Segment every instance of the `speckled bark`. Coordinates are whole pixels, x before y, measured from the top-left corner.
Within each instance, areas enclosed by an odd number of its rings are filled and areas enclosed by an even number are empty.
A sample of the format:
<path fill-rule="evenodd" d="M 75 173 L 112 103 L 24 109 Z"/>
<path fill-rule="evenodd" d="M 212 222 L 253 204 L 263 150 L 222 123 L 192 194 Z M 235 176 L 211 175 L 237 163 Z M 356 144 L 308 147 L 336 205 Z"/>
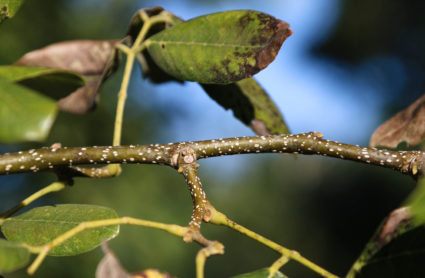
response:
<path fill-rule="evenodd" d="M 119 146 L 115 147 L 108 146 L 104 147 L 52 148 L 45 148 L 0 155 L 0 175 L 16 173 L 33 172 L 52 169 L 58 166 L 71 166 L 85 164 L 136 163 L 168 165 L 177 168 L 180 150 L 187 148 L 192 149 L 197 160 L 210 157 L 250 153 L 296 153 L 310 155 L 321 155 L 371 164 L 393 169 L 415 177 L 425 174 L 425 153 L 420 151 L 394 151 L 363 147 L 323 139 L 320 133 L 311 132 L 302 134 L 241 137 L 191 142 L 171 143 L 167 144 Z"/>

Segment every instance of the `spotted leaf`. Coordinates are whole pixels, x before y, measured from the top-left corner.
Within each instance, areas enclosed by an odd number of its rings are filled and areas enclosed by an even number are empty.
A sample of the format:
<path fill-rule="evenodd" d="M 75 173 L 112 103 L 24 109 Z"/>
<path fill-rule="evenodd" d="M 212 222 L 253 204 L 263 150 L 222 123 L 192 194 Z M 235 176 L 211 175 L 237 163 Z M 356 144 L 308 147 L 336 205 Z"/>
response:
<path fill-rule="evenodd" d="M 0 23 L 9 18 L 12 18 L 16 13 L 19 9 L 21 5 L 26 1 L 24 0 L 0 0 Z"/>
<path fill-rule="evenodd" d="M 263 13 L 247 10 L 238 10 L 205 15 L 179 24 L 156 34 L 146 40 L 147 49 L 155 62 L 162 70 L 178 79 L 210 84 L 212 83 L 221 84 L 231 83 L 249 77 L 263 69 L 275 58 L 284 40 L 292 33 L 287 23 Z"/>

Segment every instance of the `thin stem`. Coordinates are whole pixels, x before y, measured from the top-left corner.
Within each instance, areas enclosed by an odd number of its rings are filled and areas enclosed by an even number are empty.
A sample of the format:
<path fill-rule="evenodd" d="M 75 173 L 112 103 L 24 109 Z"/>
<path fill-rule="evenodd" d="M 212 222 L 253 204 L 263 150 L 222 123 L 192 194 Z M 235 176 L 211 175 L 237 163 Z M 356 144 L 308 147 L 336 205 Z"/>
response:
<path fill-rule="evenodd" d="M 5 212 L 0 215 L 0 225 L 1 225 L 3 221 L 7 218 L 11 216 L 20 210 L 43 196 L 52 192 L 56 192 L 61 190 L 65 188 L 66 186 L 64 182 L 55 182 L 51 184 L 32 194 L 17 205 Z"/>
<path fill-rule="evenodd" d="M 124 109 L 125 107 L 125 103 L 127 96 L 127 92 L 131 74 L 135 58 L 134 52 L 127 53 L 127 58 L 120 90 L 118 94 L 118 101 L 117 105 L 115 122 L 113 140 L 113 146 L 119 146 L 121 141 L 122 126 Z"/>
<path fill-rule="evenodd" d="M 275 274 L 275 273 L 279 271 L 279 269 L 289 261 L 289 257 L 288 257 L 285 255 L 283 255 L 277 260 L 269 267 L 269 273 L 270 271 L 268 278 L 272 278 Z"/>
<path fill-rule="evenodd" d="M 336 278 L 338 277 L 305 258 L 301 254 L 294 250 L 291 250 L 280 245 L 250 230 L 242 226 L 227 218 L 227 216 L 220 212 L 212 208 L 210 223 L 218 225 L 226 226 L 257 241 L 281 254 L 286 257 L 294 260 L 316 272 L 324 277 L 331 278 Z"/>
<path fill-rule="evenodd" d="M 91 229 L 101 227 L 124 224 L 142 226 L 154 228 L 162 230 L 179 237 L 183 237 L 183 235 L 187 233 L 188 228 L 177 225 L 172 224 L 168 224 L 129 217 L 121 217 L 123 218 L 109 219 L 100 220 L 85 222 L 83 222 L 59 236 L 50 242 L 42 246 L 37 247 L 33 247 L 34 250 L 41 250 L 41 251 L 36 258 L 27 271 L 30 275 L 34 274 L 45 258 L 50 251 L 51 250 L 77 234 L 88 229 Z"/>
<path fill-rule="evenodd" d="M 215 241 L 211 241 L 211 243 L 207 246 L 198 251 L 196 258 L 196 278 L 204 278 L 204 273 L 205 263 L 207 258 L 213 255 L 222 254 L 224 253 L 224 246 L 219 242 Z"/>

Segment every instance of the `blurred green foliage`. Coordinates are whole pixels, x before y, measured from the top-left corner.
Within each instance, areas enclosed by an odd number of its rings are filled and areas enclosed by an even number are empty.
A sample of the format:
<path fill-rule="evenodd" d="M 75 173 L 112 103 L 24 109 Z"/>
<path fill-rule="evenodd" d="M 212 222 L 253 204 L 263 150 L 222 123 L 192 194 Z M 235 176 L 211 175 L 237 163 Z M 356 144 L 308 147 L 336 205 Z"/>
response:
<path fill-rule="evenodd" d="M 383 217 L 400 204 L 414 185 L 413 179 L 387 169 L 326 158 L 302 156 L 296 158 L 285 155 L 246 155 L 246 168 L 228 179 L 223 172 L 209 171 L 201 160 L 200 176 L 212 204 L 235 221 L 289 248 L 297 250 L 306 257 L 334 273 L 343 276 L 355 260 Z M 108 1 L 100 5 L 98 1 L 94 3 L 38 0 L 27 1 L 15 18 L 0 25 L 0 41 L 7 42 L 0 44 L 0 64 L 12 63 L 27 51 L 58 41 L 84 38 L 91 39 L 110 39 L 122 36 L 133 13 L 139 8 L 132 1 Z M 38 201 L 35 205 L 62 203 L 96 204 L 113 208 L 122 216 L 129 216 L 184 225 L 189 220 L 192 209 L 191 200 L 183 178 L 170 168 L 155 166 L 125 165 L 121 176 L 109 180 L 76 179 L 74 186 Z M 146 268 L 159 268 L 179 277 L 194 277 L 196 253 L 199 247 L 194 244 L 185 244 L 182 240 L 162 232 L 145 228 L 123 226 L 120 235 L 109 244 L 126 269 L 133 272 Z M 61 142 L 64 146 L 107 145 L 112 141 L 114 111 L 120 79 L 119 71 L 105 85 L 101 92 L 101 99 L 97 110 L 85 116 L 60 113 L 50 136 L 44 144 L 0 145 L 0 151 L 26 149 Z M 206 267 L 207 277 L 226 277 L 255 270 L 269 265 L 279 257 L 275 253 L 255 242 L 227 229 L 204 224 L 202 229 L 206 237 L 223 242 L 226 247 L 226 255 L 209 258 Z M 163 143 L 159 130 L 170 127 L 171 110 L 157 107 L 141 108 L 135 100 L 137 92 L 145 90 L 143 84 L 139 87 L 131 87 L 123 130 L 123 144 Z M 75 257 L 49 257 L 33 277 L 93 277 L 96 267 L 102 256 L 100 249 Z M 0 192 L 9 196 L 0 206 L 0 210 L 5 210 L 32 192 L 55 180 L 52 174 L 28 174 L 20 176 L 0 176 Z M 290 277 L 317 277 L 317 275 L 295 263 L 291 262 L 281 271 Z M 210 164 L 231 163 L 232 158 L 214 158 Z M 26 277 L 25 270 L 6 276 L 13 278 Z M 208 128 L 214 123 L 205 123 Z"/>

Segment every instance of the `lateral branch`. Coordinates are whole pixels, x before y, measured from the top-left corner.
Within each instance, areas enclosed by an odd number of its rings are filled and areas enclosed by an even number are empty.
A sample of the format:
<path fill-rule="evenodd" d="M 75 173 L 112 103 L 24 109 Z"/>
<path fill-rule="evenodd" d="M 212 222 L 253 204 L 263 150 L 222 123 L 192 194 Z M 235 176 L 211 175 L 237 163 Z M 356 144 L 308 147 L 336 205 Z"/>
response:
<path fill-rule="evenodd" d="M 351 145 L 323 139 L 321 134 L 317 132 L 312 132 L 300 134 L 240 137 L 199 141 L 162 144 L 120 146 L 67 147 L 48 147 L 13 153 L 0 154 L 0 175 L 51 170 L 58 167 L 88 164 L 135 163 L 168 165 L 178 169 L 178 160 L 181 150 L 189 148 L 195 152 L 194 156 L 196 160 L 211 157 L 240 154 L 257 153 L 285 153 L 327 156 L 371 164 L 393 169 L 414 177 L 421 176 L 425 173 L 425 152 L 419 151 L 395 151 Z"/>

